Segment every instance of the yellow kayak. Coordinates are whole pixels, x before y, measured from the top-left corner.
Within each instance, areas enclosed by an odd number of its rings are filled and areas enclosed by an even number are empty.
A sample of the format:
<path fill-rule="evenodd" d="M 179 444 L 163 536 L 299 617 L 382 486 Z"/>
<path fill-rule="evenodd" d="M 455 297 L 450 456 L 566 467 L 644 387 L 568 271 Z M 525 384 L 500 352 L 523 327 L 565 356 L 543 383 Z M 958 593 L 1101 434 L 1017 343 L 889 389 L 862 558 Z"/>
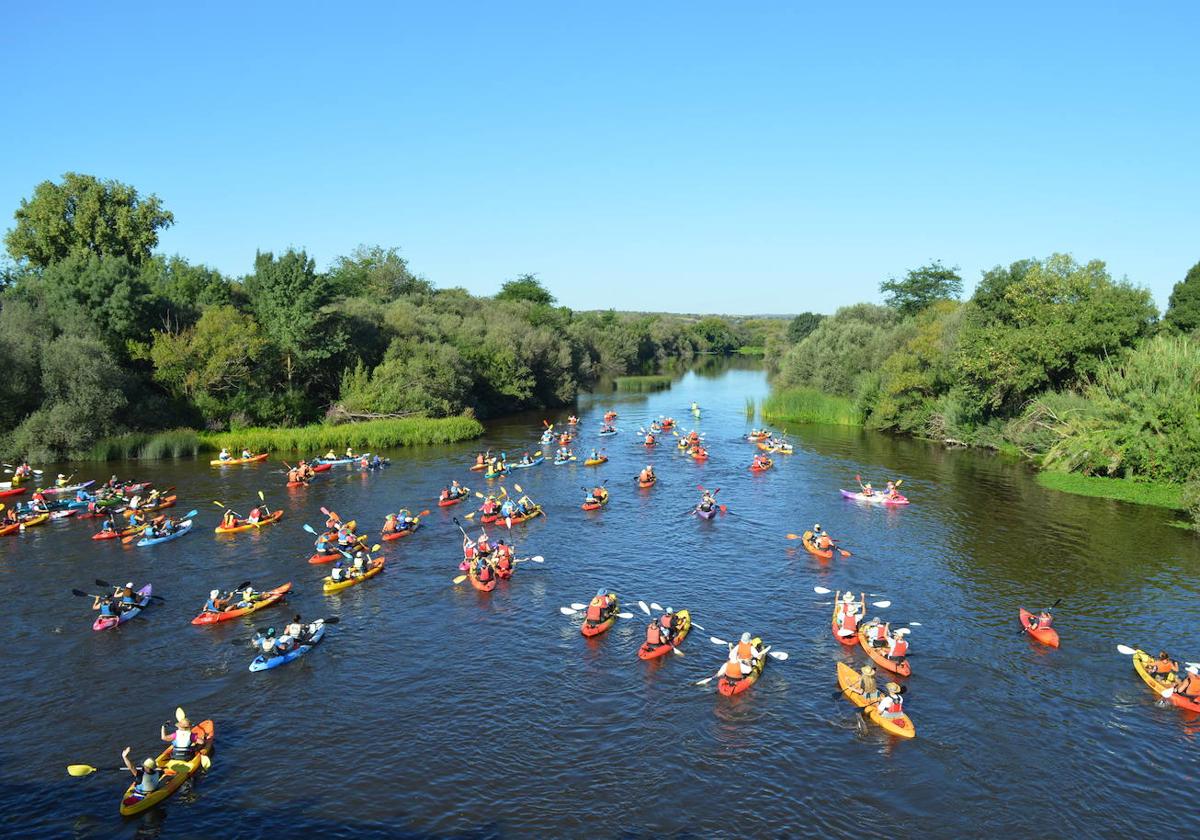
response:
<path fill-rule="evenodd" d="M 264 525 L 272 524 L 280 519 L 283 514 L 283 510 L 279 509 L 262 518 L 256 523 L 251 523 L 246 520 L 242 519 L 237 520 L 238 524 L 232 527 L 226 527 L 220 524 L 214 529 L 215 533 L 222 534 L 228 534 L 244 532 L 258 528 Z"/>
<path fill-rule="evenodd" d="M 385 564 L 385 560 L 381 558 L 374 561 L 364 574 L 346 579 L 337 582 L 333 581 L 331 577 L 325 577 L 323 584 L 323 591 L 327 594 L 334 593 L 355 585 L 375 576 L 383 570 Z"/>
<path fill-rule="evenodd" d="M 861 681 L 860 675 L 852 668 L 840 662 L 837 665 L 838 682 L 844 696 L 860 708 L 868 707 L 867 715 L 871 721 L 888 732 L 899 737 L 910 738 L 915 737 L 915 728 L 907 715 L 903 714 L 895 718 L 887 718 L 880 714 L 877 707 L 877 701 L 869 701 L 851 687 L 858 687 Z"/>
<path fill-rule="evenodd" d="M 204 733 L 205 743 L 189 761 L 170 759 L 172 750 L 170 746 L 157 758 L 156 765 L 168 769 L 157 789 L 147 795 L 142 795 L 135 790 L 135 784 L 130 785 L 121 800 L 120 811 L 121 816 L 131 816 L 150 809 L 166 799 L 186 781 L 198 771 L 201 765 L 201 756 L 206 755 L 211 751 L 214 734 L 213 720 L 205 720 L 195 727 Z"/>
<path fill-rule="evenodd" d="M 267 452 L 261 454 L 252 456 L 248 458 L 234 458 L 223 460 L 218 459 L 210 460 L 210 466 L 224 466 L 246 464 L 260 462 L 266 460 L 269 456 Z"/>

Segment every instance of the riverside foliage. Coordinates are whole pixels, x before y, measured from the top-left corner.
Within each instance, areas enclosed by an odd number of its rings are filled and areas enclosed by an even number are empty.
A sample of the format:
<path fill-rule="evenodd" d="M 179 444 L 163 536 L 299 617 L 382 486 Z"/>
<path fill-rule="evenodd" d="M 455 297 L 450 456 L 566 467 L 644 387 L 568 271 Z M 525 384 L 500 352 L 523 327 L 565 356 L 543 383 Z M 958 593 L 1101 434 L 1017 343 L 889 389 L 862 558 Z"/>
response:
<path fill-rule="evenodd" d="M 457 288 L 441 289 L 413 274 L 395 248 L 361 247 L 322 271 L 304 250 L 257 254 L 251 272 L 238 278 L 154 252 L 160 229 L 175 222 L 160 200 L 123 184 L 68 172 L 60 183 L 44 182 L 19 207 L 5 241 L 12 262 L 0 267 L 0 360 L 7 374 L 0 382 L 0 450 L 10 458 L 197 452 L 224 430 L 235 449 L 256 440 L 266 448 L 354 443 L 377 448 L 393 443 L 442 441 L 448 433 L 478 435 L 476 421 L 351 430 L 327 423 L 314 427 L 328 412 L 338 418 L 477 417 L 568 404 L 580 389 L 604 375 L 653 373 L 663 361 L 766 344 L 770 322 L 728 318 L 575 311 L 555 305 L 553 295 L 531 274 L 508 281 L 491 297 L 479 297 Z"/>

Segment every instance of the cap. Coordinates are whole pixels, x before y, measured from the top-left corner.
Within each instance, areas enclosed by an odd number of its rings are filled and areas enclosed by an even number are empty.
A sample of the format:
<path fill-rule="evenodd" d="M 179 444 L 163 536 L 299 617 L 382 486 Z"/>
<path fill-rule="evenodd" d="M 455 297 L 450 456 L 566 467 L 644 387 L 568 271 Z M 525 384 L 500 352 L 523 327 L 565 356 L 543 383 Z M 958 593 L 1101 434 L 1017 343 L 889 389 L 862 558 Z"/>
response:
<path fill-rule="evenodd" d="M 142 763 L 143 769 L 147 771 L 153 771 L 156 767 L 156 761 L 152 758 L 146 758 Z"/>
<path fill-rule="evenodd" d="M 861 673 L 868 676 L 876 674 L 876 672 L 873 666 L 869 664 L 865 664 L 861 669 Z"/>
<path fill-rule="evenodd" d="M 134 584 L 132 583 L 134 582 L 128 582 L 125 584 L 125 588 L 129 588 L 132 589 Z"/>

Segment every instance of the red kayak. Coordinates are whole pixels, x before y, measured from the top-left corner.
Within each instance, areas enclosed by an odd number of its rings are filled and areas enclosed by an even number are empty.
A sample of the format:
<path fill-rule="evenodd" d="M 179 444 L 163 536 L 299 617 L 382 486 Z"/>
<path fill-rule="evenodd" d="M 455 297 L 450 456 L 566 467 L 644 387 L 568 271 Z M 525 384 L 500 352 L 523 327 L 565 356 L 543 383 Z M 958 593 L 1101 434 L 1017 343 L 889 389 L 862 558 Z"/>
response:
<path fill-rule="evenodd" d="M 386 541 L 396 540 L 410 535 L 418 529 L 420 524 L 418 518 L 414 523 L 412 527 L 394 531 L 382 533 L 381 538 Z"/>
<path fill-rule="evenodd" d="M 23 486 L 0 490 L 0 497 L 5 497 L 17 495 L 24 493 L 27 488 Z"/>
<path fill-rule="evenodd" d="M 1039 642 L 1050 647 L 1059 648 L 1059 637 L 1056 630 L 1052 627 L 1048 625 L 1042 625 L 1037 627 L 1033 627 L 1031 621 L 1033 614 L 1023 608 L 1019 608 L 1019 615 L 1021 624 L 1030 635 Z"/>
<path fill-rule="evenodd" d="M 437 503 L 439 507 L 449 507 L 460 503 L 469 496 L 469 492 L 456 496 L 451 496 L 445 499 L 440 499 Z"/>
<path fill-rule="evenodd" d="M 497 579 L 494 573 L 491 579 L 485 582 L 479 581 L 475 574 L 473 567 L 468 573 L 468 578 L 472 586 L 476 589 L 483 592 L 490 592 L 495 588 Z"/>
<path fill-rule="evenodd" d="M 842 644 L 848 647 L 854 647 L 859 645 L 859 638 L 857 632 L 844 636 L 839 633 L 840 627 L 837 619 L 838 613 L 839 602 L 835 601 L 832 623 L 832 631 L 835 638 Z M 861 599 L 856 605 L 862 608 L 858 618 L 858 623 L 856 627 L 860 626 L 865 619 L 865 602 Z"/>
<path fill-rule="evenodd" d="M 192 625 L 201 625 L 212 624 L 234 619 L 250 614 L 274 604 L 286 596 L 292 585 L 290 582 L 283 585 L 259 594 L 260 598 L 247 607 L 229 609 L 219 613 L 203 612 L 192 620 Z"/>
<path fill-rule="evenodd" d="M 308 561 L 311 564 L 323 564 L 335 561 L 343 556 L 339 551 L 332 552 L 318 552 L 313 554 Z"/>

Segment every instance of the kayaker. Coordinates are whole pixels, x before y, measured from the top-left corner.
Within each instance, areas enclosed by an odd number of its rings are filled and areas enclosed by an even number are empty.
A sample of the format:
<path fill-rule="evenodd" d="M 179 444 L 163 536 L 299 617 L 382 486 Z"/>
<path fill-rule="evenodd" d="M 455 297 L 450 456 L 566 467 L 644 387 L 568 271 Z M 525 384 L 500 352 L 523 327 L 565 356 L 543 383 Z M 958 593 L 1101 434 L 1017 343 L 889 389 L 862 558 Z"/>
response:
<path fill-rule="evenodd" d="M 361 548 L 355 552 L 353 561 L 352 572 L 357 576 L 365 573 L 369 559 L 366 551 Z"/>
<path fill-rule="evenodd" d="M 454 498 L 465 494 L 468 491 L 455 479 L 453 479 L 449 488 L 450 493 Z"/>
<path fill-rule="evenodd" d="M 442 502 L 448 501 L 456 497 L 451 494 L 451 490 L 447 487 L 443 487 L 440 493 L 439 497 L 439 501 Z"/>
<path fill-rule="evenodd" d="M 744 632 L 736 645 L 730 644 L 730 658 L 749 663 L 753 663 L 759 659 L 764 655 L 762 650 L 753 644 L 752 638 L 749 632 Z"/>
<path fill-rule="evenodd" d="M 350 446 L 348 446 L 345 454 L 345 458 L 350 459 L 354 458 L 353 448 Z"/>
<path fill-rule="evenodd" d="M 875 620 L 873 620 L 867 624 L 869 645 L 874 648 L 884 648 L 889 646 L 889 625 Z"/>
<path fill-rule="evenodd" d="M 585 615 L 585 619 L 588 623 L 595 624 L 599 624 L 606 620 L 614 608 L 612 599 L 605 589 L 601 588 L 589 603 Z"/>
<path fill-rule="evenodd" d="M 604 495 L 604 487 L 593 487 L 585 499 L 585 504 L 591 505 L 598 504 Z"/>
<path fill-rule="evenodd" d="M 29 507 L 31 511 L 40 512 L 47 512 L 49 509 L 45 497 L 41 488 L 37 488 L 32 495 Z"/>
<path fill-rule="evenodd" d="M 647 626 L 646 643 L 652 647 L 670 644 L 674 634 L 674 616 L 672 611 L 668 610 Z"/>
<path fill-rule="evenodd" d="M 257 506 L 250 510 L 249 514 L 246 520 L 248 524 L 257 524 L 261 519 L 263 515 L 262 510 Z"/>
<path fill-rule="evenodd" d="M 1200 702 L 1200 669 L 1193 666 L 1186 669 L 1187 676 L 1183 678 L 1174 688 L 1175 693 L 1193 702 Z"/>
<path fill-rule="evenodd" d="M 118 615 L 113 596 L 105 594 L 101 595 L 94 595 L 94 600 L 92 608 L 95 611 L 99 611 L 101 617 L 117 617 Z"/>
<path fill-rule="evenodd" d="M 477 565 L 475 575 L 477 580 L 481 583 L 486 583 L 491 581 L 495 575 L 490 562 L 482 558 L 476 560 Z"/>
<path fill-rule="evenodd" d="M 876 669 L 869 663 L 863 666 L 860 671 L 860 682 L 857 688 L 852 689 L 868 700 L 874 700 L 879 697 L 879 693 L 875 679 Z"/>
<path fill-rule="evenodd" d="M 331 449 L 323 456 L 323 460 L 328 461 L 333 461 L 338 459 L 336 452 Z"/>
<path fill-rule="evenodd" d="M 341 525 L 338 530 L 337 539 L 339 546 L 346 547 L 353 545 L 356 541 L 354 535 L 350 529 L 344 525 Z"/>
<path fill-rule="evenodd" d="M 397 515 L 395 514 L 389 514 L 385 517 L 385 521 L 382 530 L 384 534 L 394 533 L 400 530 Z"/>
<path fill-rule="evenodd" d="M 874 491 L 870 483 L 861 483 L 860 481 L 861 495 L 869 497 L 874 495 Z"/>
<path fill-rule="evenodd" d="M 260 630 L 251 644 L 259 649 L 264 658 L 268 658 L 274 655 L 277 643 L 275 627 L 269 627 L 265 633 Z"/>
<path fill-rule="evenodd" d="M 221 461 L 229 461 L 232 457 L 227 448 L 222 448 L 217 458 Z"/>
<path fill-rule="evenodd" d="M 484 501 L 479 511 L 485 516 L 492 516 L 496 511 L 497 503 L 495 497 L 489 495 Z"/>
<path fill-rule="evenodd" d="M 757 469 L 763 469 L 770 463 L 768 458 L 764 456 L 756 454 L 753 459 L 753 466 Z"/>
<path fill-rule="evenodd" d="M 228 529 L 236 527 L 238 523 L 236 513 L 231 509 L 226 509 L 222 517 L 222 527 Z"/>
<path fill-rule="evenodd" d="M 341 559 L 338 559 L 332 567 L 330 577 L 333 582 L 338 582 L 343 581 L 346 577 L 345 570 Z"/>
<path fill-rule="evenodd" d="M 476 461 L 475 463 L 476 467 L 482 468 L 486 466 L 486 457 L 484 453 L 478 453 L 476 457 Z"/>
<path fill-rule="evenodd" d="M 901 686 L 894 682 L 888 682 L 885 687 L 884 694 L 877 707 L 879 714 L 886 719 L 895 719 L 903 716 L 903 702 Z"/>
<path fill-rule="evenodd" d="M 569 416 L 567 421 L 568 425 L 578 425 L 578 419 L 575 415 Z"/>
<path fill-rule="evenodd" d="M 655 479 L 655 476 L 652 465 L 647 465 L 639 474 L 639 481 L 643 483 L 649 483 Z"/>
<path fill-rule="evenodd" d="M 719 673 L 728 680 L 735 682 L 745 677 L 752 669 L 747 663 L 734 657 L 730 657 L 723 665 Z"/>
<path fill-rule="evenodd" d="M 242 609 L 252 606 L 255 601 L 259 600 L 259 595 L 253 587 L 249 585 L 239 593 L 239 600 L 237 604 L 237 608 Z"/>
<path fill-rule="evenodd" d="M 1177 679 L 1178 665 L 1175 661 L 1171 660 L 1166 651 L 1160 651 L 1157 660 L 1149 664 L 1147 671 L 1152 675 L 1163 681 L 1170 682 Z"/>
<path fill-rule="evenodd" d="M 839 635 L 849 637 L 857 634 L 858 620 L 860 616 L 859 608 L 855 601 L 852 593 L 847 592 L 843 595 L 837 611 L 839 630 Z"/>
<path fill-rule="evenodd" d="M 244 460 L 253 457 L 251 452 L 247 448 L 243 447 L 241 454 L 241 458 Z"/>
<path fill-rule="evenodd" d="M 228 599 L 221 598 L 221 594 L 218 589 L 210 590 L 209 597 L 204 606 L 202 612 L 207 613 L 219 613 L 224 612 L 228 605 Z"/>
<path fill-rule="evenodd" d="M 18 524 L 19 520 L 16 508 L 14 507 L 5 508 L 4 515 L 4 523 L 7 525 Z M 111 518 L 107 522 L 111 523 Z"/>
<path fill-rule="evenodd" d="M 1050 627 L 1052 623 L 1052 616 L 1048 612 L 1044 610 L 1037 615 L 1029 615 L 1029 629 L 1034 630 L 1040 627 Z"/>
<path fill-rule="evenodd" d="M 526 495 L 522 495 L 517 501 L 518 512 L 520 516 L 524 516 L 530 513 L 536 508 L 536 504 Z"/>
<path fill-rule="evenodd" d="M 186 716 L 180 715 L 177 721 L 174 732 L 168 733 L 166 725 L 162 725 L 161 736 L 162 741 L 171 743 L 172 747 L 171 757 L 173 760 L 188 761 L 194 757 L 196 749 L 204 744 L 204 734 L 202 730 L 193 728 Z"/>
<path fill-rule="evenodd" d="M 129 517 L 129 529 L 136 529 L 142 527 L 146 522 L 145 518 L 138 511 L 132 511 Z"/>
<path fill-rule="evenodd" d="M 702 512 L 707 512 L 712 510 L 716 503 L 715 498 L 709 491 L 704 491 L 698 507 Z"/>
<path fill-rule="evenodd" d="M 158 768 L 154 758 L 145 758 L 139 768 L 135 768 L 128 757 L 132 747 L 128 746 L 120 753 L 125 766 L 134 777 L 135 781 L 134 786 L 135 790 L 143 796 L 153 793 L 158 787 L 165 773 L 165 768 Z"/>
<path fill-rule="evenodd" d="M 477 553 L 481 555 L 489 555 L 492 551 L 492 547 L 486 531 L 481 529 L 480 536 L 476 542 Z"/>
<path fill-rule="evenodd" d="M 647 433 L 644 440 L 644 444 L 648 446 L 652 446 L 656 444 L 656 439 L 652 433 Z"/>
<path fill-rule="evenodd" d="M 64 487 L 68 484 L 68 478 L 64 474 L 60 473 L 56 476 L 55 486 L 59 488 Z"/>
<path fill-rule="evenodd" d="M 399 530 L 410 530 L 416 526 L 416 520 L 408 509 L 401 509 L 396 516 Z"/>
<path fill-rule="evenodd" d="M 132 608 L 137 605 L 137 597 L 133 587 L 133 582 L 128 582 L 122 587 L 115 587 L 114 598 L 118 600 L 122 611 Z"/>
<path fill-rule="evenodd" d="M 507 575 L 512 571 L 513 567 L 512 549 L 501 540 L 496 547 L 494 551 L 494 557 L 497 570 L 502 573 Z"/>
<path fill-rule="evenodd" d="M 110 489 L 114 489 L 119 488 L 120 482 L 116 474 L 113 474 L 103 487 Z"/>
<path fill-rule="evenodd" d="M 819 549 L 824 549 L 828 547 L 826 543 L 832 542 L 819 523 L 815 523 L 812 527 L 812 533 L 811 542 Z"/>
<path fill-rule="evenodd" d="M 886 657 L 893 662 L 899 662 L 903 660 L 907 654 L 908 647 L 908 643 L 905 637 L 912 631 L 908 628 L 899 628 L 892 636 Z"/>
<path fill-rule="evenodd" d="M 531 464 L 533 459 L 528 451 L 525 451 L 522 456 L 520 463 L 523 465 L 527 465 Z"/>
<path fill-rule="evenodd" d="M 886 484 L 885 492 L 885 496 L 890 499 L 894 499 L 900 496 L 896 483 L 890 479 Z"/>

